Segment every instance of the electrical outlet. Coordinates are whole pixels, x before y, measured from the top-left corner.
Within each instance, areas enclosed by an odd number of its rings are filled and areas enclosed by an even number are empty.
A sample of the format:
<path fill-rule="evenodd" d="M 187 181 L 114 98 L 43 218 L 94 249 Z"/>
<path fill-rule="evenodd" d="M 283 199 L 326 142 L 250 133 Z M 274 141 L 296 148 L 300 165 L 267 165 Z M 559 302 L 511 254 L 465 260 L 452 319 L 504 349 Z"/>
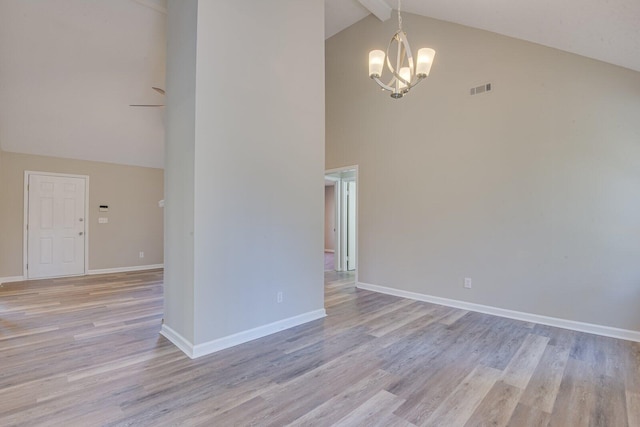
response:
<path fill-rule="evenodd" d="M 277 303 L 282 303 L 283 301 L 283 292 L 281 291 L 280 290 L 277 294 Z"/>
<path fill-rule="evenodd" d="M 139 253 L 139 258 L 144 258 L 144 253 L 145 252 L 141 251 Z"/>
<path fill-rule="evenodd" d="M 464 281 L 464 288 L 471 289 L 472 287 L 472 279 L 470 278 L 465 278 Z"/>

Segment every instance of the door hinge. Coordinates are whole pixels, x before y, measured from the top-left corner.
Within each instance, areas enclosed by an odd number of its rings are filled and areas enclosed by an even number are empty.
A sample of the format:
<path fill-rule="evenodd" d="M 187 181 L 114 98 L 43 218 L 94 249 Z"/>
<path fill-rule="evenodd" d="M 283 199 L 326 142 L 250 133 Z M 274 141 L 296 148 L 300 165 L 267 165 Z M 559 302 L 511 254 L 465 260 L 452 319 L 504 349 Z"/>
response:
<path fill-rule="evenodd" d="M 29 266 L 27 263 L 26 266 L 27 271 Z"/>
<path fill-rule="evenodd" d="M 29 227 L 28 223 L 26 226 L 27 232 L 29 228 Z"/>

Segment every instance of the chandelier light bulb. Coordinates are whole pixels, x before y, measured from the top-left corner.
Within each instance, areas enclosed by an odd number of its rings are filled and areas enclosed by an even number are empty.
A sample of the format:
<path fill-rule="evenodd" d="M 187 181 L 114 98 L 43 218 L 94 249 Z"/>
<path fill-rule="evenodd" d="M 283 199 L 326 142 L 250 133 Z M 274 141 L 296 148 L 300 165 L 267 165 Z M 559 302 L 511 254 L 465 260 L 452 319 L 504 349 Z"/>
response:
<path fill-rule="evenodd" d="M 408 82 L 412 81 L 411 80 L 411 72 L 409 67 L 402 67 L 400 70 L 399 74 L 401 78 Z M 403 80 L 398 79 L 399 89 L 401 90 L 406 88 L 407 84 L 402 81 Z"/>
<path fill-rule="evenodd" d="M 369 54 L 369 75 L 371 78 L 375 77 L 379 77 L 381 76 L 384 63 L 385 56 L 385 52 L 381 50 L 372 50 Z"/>
<path fill-rule="evenodd" d="M 418 50 L 417 60 L 416 75 L 423 78 L 428 76 L 432 65 L 435 54 L 435 50 L 428 48 L 422 48 Z"/>

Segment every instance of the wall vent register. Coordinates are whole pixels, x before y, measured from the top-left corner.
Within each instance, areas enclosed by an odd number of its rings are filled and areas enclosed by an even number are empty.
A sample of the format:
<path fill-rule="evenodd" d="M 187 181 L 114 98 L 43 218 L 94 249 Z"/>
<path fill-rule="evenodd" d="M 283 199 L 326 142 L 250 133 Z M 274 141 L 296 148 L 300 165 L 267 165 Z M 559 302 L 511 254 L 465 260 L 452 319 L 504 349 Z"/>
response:
<path fill-rule="evenodd" d="M 491 83 L 487 83 L 470 89 L 470 95 L 474 95 L 491 91 L 492 89 L 492 85 Z"/>

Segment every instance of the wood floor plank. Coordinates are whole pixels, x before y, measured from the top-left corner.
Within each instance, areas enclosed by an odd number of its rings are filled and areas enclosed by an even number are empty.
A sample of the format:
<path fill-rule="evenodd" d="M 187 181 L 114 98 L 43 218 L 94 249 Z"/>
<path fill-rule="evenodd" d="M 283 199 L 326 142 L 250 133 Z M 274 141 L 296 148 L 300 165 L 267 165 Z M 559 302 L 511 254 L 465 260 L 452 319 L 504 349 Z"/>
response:
<path fill-rule="evenodd" d="M 370 399 L 374 397 L 373 396 L 399 379 L 383 370 L 378 370 L 373 373 L 345 389 L 345 391 L 335 396 L 291 423 L 290 425 L 297 425 L 314 426 L 331 425 L 349 414 L 353 409 L 363 404 Z"/>
<path fill-rule="evenodd" d="M 380 324 L 370 330 L 370 334 L 376 337 L 381 337 L 387 334 L 402 328 L 416 320 L 430 314 L 431 310 L 423 304 L 417 303 L 409 306 L 404 309 L 398 311 L 398 317 L 389 316 L 385 318 L 383 324 Z"/>
<path fill-rule="evenodd" d="M 417 364 L 407 365 L 413 369 L 397 371 L 404 379 L 392 391 L 407 399 L 407 402 L 395 413 L 416 424 L 422 424 L 465 377 L 477 366 L 488 360 L 495 362 L 515 353 L 517 347 L 509 351 L 500 352 L 495 360 L 493 355 L 502 340 L 512 336 L 507 341 L 519 344 L 524 340 L 520 329 L 505 328 L 506 336 L 496 333 L 502 327 L 490 316 L 480 316 L 476 319 L 472 314 L 463 320 L 469 324 L 460 324 L 458 328 L 431 329 L 430 339 L 435 339 L 434 345 L 429 345 L 431 341 L 422 339 L 428 347 L 415 355 Z M 492 355 L 488 359 L 485 355 Z"/>
<path fill-rule="evenodd" d="M 503 381 L 497 381 L 478 406 L 464 426 L 466 427 L 505 426 L 508 424 L 515 409 L 522 393 L 521 389 L 512 385 L 508 384 Z"/>
<path fill-rule="evenodd" d="M 465 310 L 455 310 L 455 311 L 438 321 L 446 325 L 451 325 L 453 324 L 460 319 L 468 314 L 469 312 Z"/>
<path fill-rule="evenodd" d="M 434 412 L 422 425 L 425 426 L 462 426 L 468 421 L 473 413 L 501 375 L 501 372 L 495 369 L 478 365 L 452 393 Z"/>
<path fill-rule="evenodd" d="M 502 380 L 506 383 L 524 390 L 528 383 L 544 352 L 549 340 L 547 337 L 543 337 L 536 335 L 528 334 L 523 343 L 514 356 L 504 372 Z"/>
<path fill-rule="evenodd" d="M 417 425 L 423 424 L 464 379 L 473 371 L 475 365 L 467 359 L 453 367 L 445 365 L 440 365 L 431 371 L 425 371 L 417 370 L 411 373 L 403 375 L 401 380 L 396 384 L 388 389 L 406 399 L 405 403 L 394 413 Z"/>
<path fill-rule="evenodd" d="M 584 361 L 575 359 L 570 357 L 568 361 L 555 404 L 554 409 L 549 421 L 549 427 L 584 426 L 590 426 L 590 418 L 595 406 L 595 400 L 594 393 L 595 385 L 593 373 L 588 363 Z"/>
<path fill-rule="evenodd" d="M 640 426 L 640 393 L 627 392 L 625 398 L 626 396 L 626 406 L 628 425 L 631 426 Z"/>
<path fill-rule="evenodd" d="M 626 409 L 626 400 L 624 384 L 617 379 L 600 373 L 595 380 L 594 395 L 594 405 L 590 417 L 590 421 L 591 425 L 602 426 L 611 426 L 628 427 L 628 417 Z"/>
<path fill-rule="evenodd" d="M 520 400 L 521 403 L 533 407 L 550 414 L 553 410 L 553 407 L 556 400 L 560 385 L 569 356 L 569 349 L 550 345 L 549 344 L 546 348 L 534 373 Z"/>
<path fill-rule="evenodd" d="M 482 314 L 356 289 L 353 273 L 325 273 L 326 317 L 192 361 L 160 334 L 163 305 L 162 269 L 150 271 L 20 282 L 0 286 L 0 425 L 209 426 L 258 425 L 262 426 L 343 424 L 396 426 L 439 425 L 579 426 L 583 425 L 640 426 L 640 344 Z"/>
<path fill-rule="evenodd" d="M 357 425 L 376 426 L 385 427 L 389 425 L 389 419 L 400 420 L 393 415 L 393 411 L 405 401 L 395 395 L 384 390 L 381 390 L 357 408 L 334 424 L 335 427 L 349 427 Z"/>
<path fill-rule="evenodd" d="M 625 381 L 625 389 L 634 393 L 640 393 L 640 343 L 633 343 L 624 341 L 619 347 L 621 354 L 618 355 L 622 363 L 622 375 L 624 375 Z"/>
<path fill-rule="evenodd" d="M 549 423 L 550 414 L 535 408 L 530 407 L 521 403 L 519 403 L 516 407 L 507 425 L 509 427 L 547 427 Z"/>
<path fill-rule="evenodd" d="M 353 326 L 352 317 L 340 325 L 332 321 L 326 322 L 334 327 L 326 329 L 324 334 L 306 334 L 301 336 L 295 341 L 295 345 L 288 345 L 284 350 L 287 354 L 295 352 L 307 346 L 316 344 L 336 335 Z M 370 319 L 378 318 L 379 317 L 383 318 L 389 313 L 406 307 L 413 302 L 409 300 L 399 300 L 385 304 L 369 307 L 366 313 L 359 316 L 357 316 L 359 324 L 364 324 Z"/>

